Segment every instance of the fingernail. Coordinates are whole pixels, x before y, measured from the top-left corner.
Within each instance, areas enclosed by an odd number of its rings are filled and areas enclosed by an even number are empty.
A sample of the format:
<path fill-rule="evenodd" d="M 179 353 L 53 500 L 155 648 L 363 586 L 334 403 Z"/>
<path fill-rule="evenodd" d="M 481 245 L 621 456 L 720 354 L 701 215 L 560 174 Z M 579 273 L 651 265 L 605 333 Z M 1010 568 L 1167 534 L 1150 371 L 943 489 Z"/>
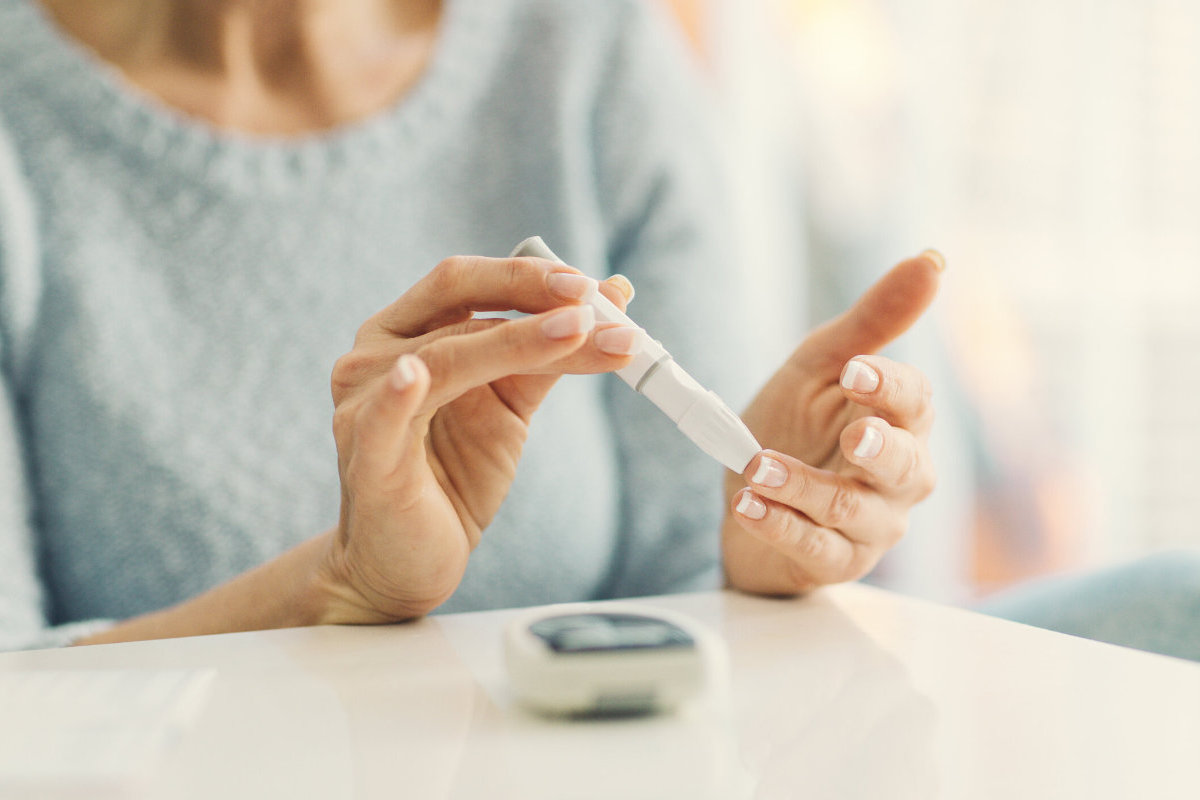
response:
<path fill-rule="evenodd" d="M 635 290 L 630 280 L 623 275 L 619 274 L 615 274 L 606 279 L 606 281 L 616 287 L 625 297 L 627 303 L 631 301 L 635 295 Z"/>
<path fill-rule="evenodd" d="M 883 444 L 883 436 L 875 427 L 868 425 L 864 429 L 861 439 L 853 451 L 854 456 L 861 459 L 872 459 L 880 454 Z"/>
<path fill-rule="evenodd" d="M 767 510 L 765 503 L 753 492 L 747 491 L 743 493 L 736 506 L 736 512 L 752 520 L 760 520 L 765 517 Z"/>
<path fill-rule="evenodd" d="M 640 329 L 628 326 L 619 326 L 597 331 L 594 337 L 594 341 L 598 349 L 608 354 L 621 356 L 632 355 L 640 349 Z"/>
<path fill-rule="evenodd" d="M 927 249 L 921 253 L 921 256 L 928 258 L 935 266 L 939 272 L 943 272 L 946 268 L 946 259 L 939 251 L 932 249 Z"/>
<path fill-rule="evenodd" d="M 595 316 L 594 309 L 588 305 L 580 305 L 563 309 L 547 317 L 541 324 L 541 328 L 545 336 L 551 339 L 564 339 L 574 337 L 589 331 L 595 326 Z"/>
<path fill-rule="evenodd" d="M 879 386 L 879 376 L 876 371 L 861 361 L 851 360 L 845 367 L 841 377 L 841 384 L 845 389 L 859 393 L 871 393 Z"/>
<path fill-rule="evenodd" d="M 760 459 L 759 466 L 751 479 L 753 483 L 766 487 L 776 488 L 783 486 L 786 482 L 788 475 L 786 467 L 778 460 L 765 456 Z"/>
<path fill-rule="evenodd" d="M 416 373 L 414 365 L 418 357 L 411 354 L 404 354 L 396 362 L 390 374 L 391 384 L 396 391 L 405 391 L 416 379 Z"/>
<path fill-rule="evenodd" d="M 588 296 L 596 284 L 596 280 L 584 275 L 569 273 L 558 272 L 549 274 L 546 279 L 549 290 L 553 293 L 561 297 L 574 300 L 581 300 Z"/>

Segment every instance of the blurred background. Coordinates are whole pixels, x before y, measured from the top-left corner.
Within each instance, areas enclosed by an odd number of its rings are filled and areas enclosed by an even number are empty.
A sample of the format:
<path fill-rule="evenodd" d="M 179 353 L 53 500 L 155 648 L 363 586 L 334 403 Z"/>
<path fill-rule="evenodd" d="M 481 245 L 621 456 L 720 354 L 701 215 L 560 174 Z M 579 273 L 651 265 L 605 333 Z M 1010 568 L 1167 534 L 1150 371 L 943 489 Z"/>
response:
<path fill-rule="evenodd" d="M 933 446 L 941 481 L 933 499 L 915 513 L 909 535 L 871 580 L 912 594 L 965 602 L 1033 576 L 1105 565 L 1167 547 L 1200 545 L 1200 80 L 1200 4 L 1183 0 L 657 0 L 682 24 L 720 98 L 725 137 L 736 172 L 745 269 L 757 288 L 763 339 L 779 343 L 763 364 L 785 354 L 806 328 L 842 308 L 891 263 L 933 245 L 951 265 L 936 312 L 890 354 L 920 365 L 934 380 L 939 422 Z"/>

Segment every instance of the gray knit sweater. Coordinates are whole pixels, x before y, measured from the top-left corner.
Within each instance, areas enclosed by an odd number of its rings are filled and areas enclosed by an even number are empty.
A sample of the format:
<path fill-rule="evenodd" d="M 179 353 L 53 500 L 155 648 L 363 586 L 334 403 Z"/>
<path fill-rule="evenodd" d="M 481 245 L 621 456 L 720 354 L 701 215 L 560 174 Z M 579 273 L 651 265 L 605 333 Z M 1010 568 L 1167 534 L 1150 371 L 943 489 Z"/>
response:
<path fill-rule="evenodd" d="M 401 103 L 366 121 L 319 136 L 273 141 L 221 132 L 145 98 L 55 29 L 31 0 L 0 0 L 0 537 L 0 648 L 55 646 L 118 619 L 179 602 L 278 554 L 336 522 L 339 495 L 328 383 L 331 368 L 362 322 L 450 254 L 504 255 L 521 238 L 540 233 L 566 260 L 594 274 L 624 272 L 639 290 L 630 312 L 702 380 L 736 400 L 745 400 L 734 314 L 738 282 L 723 226 L 727 218 L 699 88 L 674 33 L 638 0 L 450 0 L 434 60 L 420 84 Z M 460 589 L 442 610 L 464 610 L 672 591 L 711 585 L 717 573 L 720 471 L 641 398 L 611 376 L 570 376 L 560 382 L 535 420 L 513 490 L 473 557 Z"/>

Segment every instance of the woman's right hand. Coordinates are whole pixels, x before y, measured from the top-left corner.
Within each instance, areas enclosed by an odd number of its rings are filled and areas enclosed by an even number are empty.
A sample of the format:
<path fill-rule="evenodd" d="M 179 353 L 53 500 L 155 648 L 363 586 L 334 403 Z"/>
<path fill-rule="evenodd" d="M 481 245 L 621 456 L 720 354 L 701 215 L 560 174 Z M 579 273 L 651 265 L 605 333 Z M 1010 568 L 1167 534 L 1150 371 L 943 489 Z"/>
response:
<path fill-rule="evenodd" d="M 376 623 L 421 616 L 444 602 L 458 587 L 470 554 L 509 490 L 532 416 L 561 373 L 602 373 L 627 365 L 634 329 L 611 325 L 595 328 L 592 310 L 578 301 L 595 281 L 564 265 L 534 258 L 498 259 L 455 257 L 443 262 L 392 305 L 373 316 L 359 330 L 353 349 L 338 361 L 333 371 L 334 427 L 341 483 L 341 511 L 338 526 L 329 534 L 321 581 L 327 599 L 321 621 L 335 623 Z M 600 284 L 601 292 L 623 309 L 632 290 L 625 278 L 613 278 Z M 475 312 L 512 310 L 533 315 L 513 320 L 475 318 Z"/>

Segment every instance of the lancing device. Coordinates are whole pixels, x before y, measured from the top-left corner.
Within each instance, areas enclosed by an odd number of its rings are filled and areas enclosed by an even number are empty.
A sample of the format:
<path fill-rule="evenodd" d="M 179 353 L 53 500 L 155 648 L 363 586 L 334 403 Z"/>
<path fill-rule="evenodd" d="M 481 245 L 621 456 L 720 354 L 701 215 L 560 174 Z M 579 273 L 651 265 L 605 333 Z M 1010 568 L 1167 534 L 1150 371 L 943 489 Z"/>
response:
<path fill-rule="evenodd" d="M 734 472 L 741 474 L 762 447 L 741 420 L 715 392 L 707 390 L 677 364 L 661 343 L 653 339 L 600 292 L 597 283 L 582 301 L 595 309 L 597 320 L 630 326 L 639 330 L 638 345 L 631 363 L 615 372 L 621 379 L 663 411 L 701 450 Z M 536 257 L 562 263 L 539 236 L 534 236 L 520 243 L 509 257 Z"/>

